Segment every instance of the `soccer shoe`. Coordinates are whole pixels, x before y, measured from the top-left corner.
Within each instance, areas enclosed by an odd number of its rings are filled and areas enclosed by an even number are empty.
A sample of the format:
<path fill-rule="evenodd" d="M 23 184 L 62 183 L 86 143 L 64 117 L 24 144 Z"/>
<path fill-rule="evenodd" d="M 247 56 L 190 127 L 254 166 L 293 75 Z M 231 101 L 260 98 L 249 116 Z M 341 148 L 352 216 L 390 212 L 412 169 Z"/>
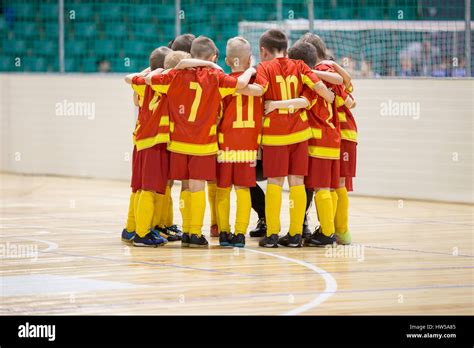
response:
<path fill-rule="evenodd" d="M 300 234 L 296 234 L 295 236 L 291 236 L 289 233 L 284 236 L 284 237 L 279 238 L 278 244 L 283 246 L 288 247 L 298 248 L 302 246 L 302 235 Z"/>
<path fill-rule="evenodd" d="M 222 246 L 228 246 L 230 245 L 230 241 L 232 237 L 232 234 L 228 232 L 224 232 L 224 231 L 219 233 L 219 245 Z"/>
<path fill-rule="evenodd" d="M 181 246 L 184 247 L 189 247 L 189 243 L 190 239 L 189 233 L 183 233 L 181 241 Z"/>
<path fill-rule="evenodd" d="M 259 246 L 269 248 L 277 248 L 278 246 L 278 242 L 279 238 L 278 234 L 272 234 L 270 237 L 266 236 L 259 241 Z"/>
<path fill-rule="evenodd" d="M 157 226 L 156 225 L 154 230 L 158 232 L 162 237 L 167 239 L 170 242 L 178 241 L 181 240 L 181 237 L 179 236 L 174 232 L 165 227 L 163 228 Z"/>
<path fill-rule="evenodd" d="M 173 225 L 165 227 L 168 228 L 166 229 L 173 232 L 181 238 L 183 233 L 181 229 L 176 225 L 175 224 Z"/>
<path fill-rule="evenodd" d="M 267 228 L 266 224 L 265 219 L 262 218 L 258 220 L 257 225 L 254 229 L 250 231 L 250 237 L 264 237 L 266 234 Z"/>
<path fill-rule="evenodd" d="M 323 247 L 327 245 L 332 245 L 336 242 L 336 238 L 334 232 L 331 236 L 327 236 L 323 234 L 321 228 L 319 227 L 311 236 L 309 239 L 305 240 L 305 246 L 316 247 Z"/>
<path fill-rule="evenodd" d="M 210 236 L 213 237 L 219 237 L 218 225 L 216 224 L 215 224 L 210 227 Z"/>
<path fill-rule="evenodd" d="M 241 233 L 233 235 L 229 242 L 230 246 L 234 247 L 238 247 L 241 248 L 245 247 L 245 235 Z"/>
<path fill-rule="evenodd" d="M 351 243 L 351 235 L 350 231 L 345 231 L 347 232 L 336 232 L 336 238 L 337 244 L 346 245 L 350 245 Z"/>
<path fill-rule="evenodd" d="M 150 230 L 148 234 L 143 237 L 136 235 L 133 241 L 133 245 L 136 247 L 154 247 L 161 246 L 167 243 L 167 240 L 159 235 L 156 231 Z"/>
<path fill-rule="evenodd" d="M 123 229 L 121 236 L 122 241 L 129 242 L 133 242 L 133 240 L 136 234 L 135 231 L 131 232 L 129 232 L 125 229 Z"/>
<path fill-rule="evenodd" d="M 195 234 L 191 234 L 190 236 L 189 243 L 189 247 L 194 248 L 207 248 L 209 243 L 203 235 L 199 236 Z"/>
<path fill-rule="evenodd" d="M 312 233 L 308 225 L 303 225 L 302 237 L 304 240 L 308 239 L 311 235 Z"/>

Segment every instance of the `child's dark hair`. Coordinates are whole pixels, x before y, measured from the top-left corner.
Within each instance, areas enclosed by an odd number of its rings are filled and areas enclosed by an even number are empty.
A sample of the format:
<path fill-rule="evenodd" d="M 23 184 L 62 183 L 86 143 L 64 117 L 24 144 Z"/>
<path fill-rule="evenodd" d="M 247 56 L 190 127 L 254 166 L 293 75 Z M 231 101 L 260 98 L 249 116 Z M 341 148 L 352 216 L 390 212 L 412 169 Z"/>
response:
<path fill-rule="evenodd" d="M 154 70 L 158 68 L 164 68 L 164 62 L 166 55 L 172 51 L 171 49 L 165 46 L 161 46 L 152 51 L 149 58 L 149 62 L 151 70 Z"/>
<path fill-rule="evenodd" d="M 321 37 L 316 34 L 308 32 L 307 31 L 300 39 L 300 41 L 306 42 L 311 44 L 312 45 L 313 45 L 316 50 L 317 58 L 318 60 L 322 60 L 327 59 L 327 48 L 324 42 L 321 38 Z"/>
<path fill-rule="evenodd" d="M 288 45 L 288 39 L 285 33 L 278 29 L 269 29 L 260 36 L 259 42 L 259 46 L 264 48 L 271 53 L 280 52 L 286 52 Z"/>
<path fill-rule="evenodd" d="M 175 51 L 182 51 L 190 53 L 192 43 L 196 37 L 192 34 L 191 33 L 187 33 L 178 36 L 174 39 L 170 46 L 171 49 Z"/>
<path fill-rule="evenodd" d="M 317 61 L 316 56 L 316 50 L 314 46 L 307 42 L 304 42 L 299 40 L 289 49 L 288 54 L 289 59 L 303 60 L 311 69 L 315 66 Z"/>

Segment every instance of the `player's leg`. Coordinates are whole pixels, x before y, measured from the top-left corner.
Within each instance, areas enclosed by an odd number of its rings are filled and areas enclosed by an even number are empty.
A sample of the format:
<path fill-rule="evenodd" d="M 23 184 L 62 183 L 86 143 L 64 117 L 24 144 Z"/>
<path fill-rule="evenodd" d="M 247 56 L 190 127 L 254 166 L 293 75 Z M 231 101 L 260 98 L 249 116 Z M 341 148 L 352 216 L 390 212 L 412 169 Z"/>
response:
<path fill-rule="evenodd" d="M 235 187 L 237 199 L 237 204 L 234 234 L 230 242 L 231 246 L 238 247 L 245 247 L 245 237 L 248 227 L 250 218 L 251 206 L 251 196 L 249 187 L 256 185 L 256 168 L 249 163 L 234 163 L 233 180 Z"/>
<path fill-rule="evenodd" d="M 265 198 L 265 212 L 267 227 L 266 235 L 259 243 L 260 246 L 265 247 L 278 247 L 278 241 L 280 229 L 280 217 L 282 198 L 282 187 L 285 178 L 288 174 L 289 166 L 289 148 L 288 144 L 283 146 L 263 146 L 263 164 L 264 176 L 267 177 L 267 188 Z"/>
<path fill-rule="evenodd" d="M 216 181 L 216 155 L 211 155 L 209 156 L 189 156 L 188 166 L 189 172 L 189 186 L 191 197 L 191 217 L 189 247 L 208 247 L 208 242 L 202 234 L 202 229 L 206 205 L 205 188 L 206 181 Z"/>
<path fill-rule="evenodd" d="M 219 245 L 224 246 L 229 246 L 229 242 L 231 237 L 230 222 L 230 196 L 232 185 L 232 171 L 233 163 L 217 163 L 217 180 L 216 199 L 217 217 L 218 227 Z"/>
<path fill-rule="evenodd" d="M 132 157 L 132 167 L 131 184 L 132 192 L 129 199 L 129 206 L 127 216 L 126 226 L 122 231 L 121 236 L 122 240 L 126 242 L 132 242 L 135 236 L 136 226 L 136 209 L 140 192 L 140 182 L 138 165 L 137 154 L 136 146 L 134 146 Z"/>
<path fill-rule="evenodd" d="M 335 241 L 334 211 L 335 202 L 331 193 L 332 188 L 337 186 L 337 177 L 338 173 L 333 173 L 333 169 L 336 165 L 338 167 L 337 161 L 327 159 L 311 158 L 310 171 L 313 180 L 312 184 L 315 188 L 315 196 L 314 198 L 320 226 L 310 237 L 305 240 L 305 245 L 310 246 L 319 246 L 332 245 Z"/>
<path fill-rule="evenodd" d="M 211 237 L 216 237 L 219 235 L 218 228 L 217 212 L 216 203 L 217 183 L 214 181 L 208 181 L 207 184 L 207 195 L 209 203 L 211 219 L 210 224 L 210 233 Z"/>
<path fill-rule="evenodd" d="M 254 187 L 250 187 L 250 191 L 252 208 L 258 215 L 258 221 L 256 227 L 250 231 L 250 237 L 262 237 L 266 235 L 267 228 L 266 224 L 265 213 L 265 193 L 261 187 L 257 183 Z M 262 181 L 266 179 L 263 175 L 263 164 L 262 160 L 257 160 L 256 171 L 256 181 Z"/>
<path fill-rule="evenodd" d="M 156 246 L 165 244 L 168 240 L 157 232 L 153 228 L 153 221 L 156 211 L 161 212 L 161 206 L 166 188 L 167 177 L 168 173 L 168 160 L 166 155 L 164 154 L 160 145 L 156 145 L 150 148 L 142 150 L 142 170 L 141 174 L 142 178 L 142 189 L 138 203 L 138 212 L 136 226 L 136 235 L 133 242 L 134 246 Z"/>
<path fill-rule="evenodd" d="M 311 210 L 314 194 L 314 192 L 312 188 L 305 187 L 306 195 L 306 210 L 304 218 L 302 233 L 303 240 L 304 239 L 308 237 L 312 234 L 311 230 L 309 226 L 309 215 Z"/>
<path fill-rule="evenodd" d="M 302 228 L 306 211 L 306 192 L 304 182 L 304 178 L 308 172 L 308 141 L 300 142 L 289 146 L 289 171 L 288 181 L 290 188 L 289 202 L 290 212 L 290 224 L 288 234 L 280 239 L 279 244 L 290 247 L 300 247 L 302 244 Z"/>

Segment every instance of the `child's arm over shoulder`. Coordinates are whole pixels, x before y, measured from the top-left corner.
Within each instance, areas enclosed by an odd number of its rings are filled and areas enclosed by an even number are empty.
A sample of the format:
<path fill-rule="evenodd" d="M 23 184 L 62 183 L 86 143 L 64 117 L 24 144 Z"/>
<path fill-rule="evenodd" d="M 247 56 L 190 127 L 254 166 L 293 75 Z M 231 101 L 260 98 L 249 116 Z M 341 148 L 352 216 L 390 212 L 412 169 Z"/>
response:
<path fill-rule="evenodd" d="M 328 65 L 334 68 L 338 74 L 340 74 L 343 79 L 343 82 L 344 84 L 348 89 L 351 84 L 351 80 L 352 78 L 350 74 L 343 68 L 340 65 L 333 61 L 329 60 L 326 60 L 322 61 L 323 64 Z"/>
<path fill-rule="evenodd" d="M 147 75 L 150 71 L 150 68 L 149 67 L 138 73 L 133 73 L 126 75 L 124 79 L 127 84 L 132 84 L 132 81 L 134 77 L 143 77 Z"/>
<path fill-rule="evenodd" d="M 322 80 L 335 85 L 343 84 L 343 80 L 342 76 L 335 72 L 325 71 L 313 70 L 314 73 Z"/>
<path fill-rule="evenodd" d="M 241 89 L 245 88 L 248 84 L 252 76 L 256 74 L 256 69 L 252 67 L 251 67 L 247 69 L 237 78 L 237 82 L 236 89 L 240 90 Z"/>
<path fill-rule="evenodd" d="M 175 69 L 183 69 L 197 67 L 201 66 L 202 67 L 206 67 L 213 68 L 221 70 L 223 70 L 220 66 L 213 62 L 199 59 L 191 58 L 185 58 L 180 61 L 175 67 Z"/>

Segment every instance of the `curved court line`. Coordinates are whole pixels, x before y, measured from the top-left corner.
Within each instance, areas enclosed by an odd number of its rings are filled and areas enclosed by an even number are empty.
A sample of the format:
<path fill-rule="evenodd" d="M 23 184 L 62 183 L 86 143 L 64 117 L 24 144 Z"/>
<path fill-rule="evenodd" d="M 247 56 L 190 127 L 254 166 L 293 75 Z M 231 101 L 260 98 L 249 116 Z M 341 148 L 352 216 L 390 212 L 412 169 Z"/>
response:
<path fill-rule="evenodd" d="M 33 241 L 40 243 L 43 243 L 49 246 L 47 248 L 43 250 L 38 250 L 41 252 L 49 252 L 58 249 L 58 244 L 50 241 L 40 239 L 25 237 L 16 237 L 16 239 L 20 239 L 24 240 Z"/>
<path fill-rule="evenodd" d="M 282 314 L 283 315 L 297 315 L 318 306 L 325 301 L 334 294 L 337 290 L 337 283 L 330 273 L 312 264 L 308 263 L 304 261 L 294 259 L 284 256 L 252 249 L 246 248 L 243 250 L 248 251 L 277 258 L 294 263 L 298 264 L 311 270 L 318 274 L 324 279 L 326 286 L 325 290 L 314 299 L 312 301 L 308 302 L 301 306 Z"/>

